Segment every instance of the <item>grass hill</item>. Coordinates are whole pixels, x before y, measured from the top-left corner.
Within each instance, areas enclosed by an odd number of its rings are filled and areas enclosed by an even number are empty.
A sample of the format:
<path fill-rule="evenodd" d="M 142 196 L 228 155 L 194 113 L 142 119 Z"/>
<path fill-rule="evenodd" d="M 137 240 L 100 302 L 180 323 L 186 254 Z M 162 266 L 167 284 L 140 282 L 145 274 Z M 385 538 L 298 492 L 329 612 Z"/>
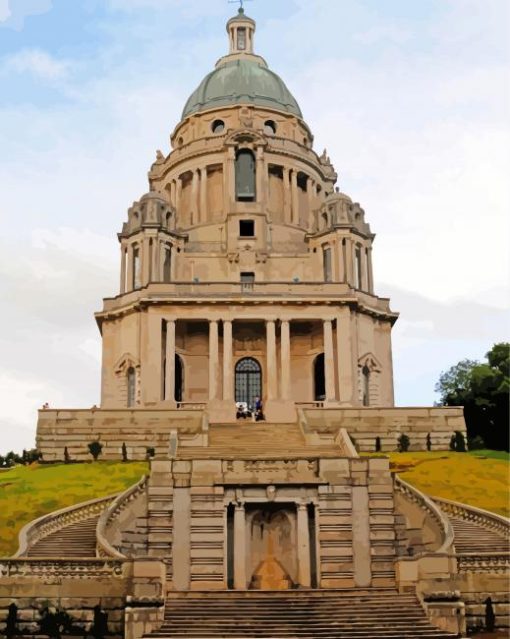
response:
<path fill-rule="evenodd" d="M 148 464 L 144 462 L 104 462 L 91 463 L 19 466 L 6 470 L 0 470 L 0 556 L 8 556 L 16 552 L 18 545 L 18 534 L 22 527 L 30 521 L 52 511 L 95 498 L 120 492 L 139 480 L 148 470 Z"/>
<path fill-rule="evenodd" d="M 510 454 L 504 452 L 485 450 L 477 450 L 464 453 L 445 451 L 390 453 L 390 467 L 406 481 L 428 495 L 440 497 L 465 503 L 509 517 L 510 516 L 509 467 Z"/>

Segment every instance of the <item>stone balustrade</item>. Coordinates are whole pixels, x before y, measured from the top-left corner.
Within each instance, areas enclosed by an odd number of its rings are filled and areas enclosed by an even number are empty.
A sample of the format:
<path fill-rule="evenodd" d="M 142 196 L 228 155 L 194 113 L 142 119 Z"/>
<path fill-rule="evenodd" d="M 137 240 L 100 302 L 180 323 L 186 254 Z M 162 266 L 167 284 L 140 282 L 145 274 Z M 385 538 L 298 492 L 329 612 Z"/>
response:
<path fill-rule="evenodd" d="M 466 553 L 457 555 L 457 564 L 459 573 L 478 573 L 503 574 L 508 575 L 510 568 L 510 553 L 494 553 L 488 552 L 486 553 Z"/>
<path fill-rule="evenodd" d="M 437 497 L 432 498 L 439 506 L 443 512 L 450 516 L 472 522 L 481 526 L 499 533 L 506 537 L 510 536 L 510 519 L 489 511 L 450 500 Z"/>
<path fill-rule="evenodd" d="M 416 504 L 425 511 L 439 529 L 441 537 L 440 542 L 437 548 L 428 549 L 438 553 L 447 553 L 451 551 L 454 541 L 454 532 L 450 520 L 433 501 L 420 491 L 403 480 L 399 477 L 395 475 L 394 485 L 396 490 L 400 493 L 404 495 L 406 499 Z"/>
<path fill-rule="evenodd" d="M 126 508 L 128 508 L 132 502 L 145 492 L 147 484 L 147 477 L 143 476 L 141 480 L 117 496 L 100 515 L 96 529 L 96 552 L 99 557 L 112 557 L 122 559 L 126 556 L 114 547 L 110 541 L 110 534 L 112 524 Z"/>
<path fill-rule="evenodd" d="M 115 497 L 114 495 L 98 498 L 52 512 L 30 522 L 21 529 L 19 536 L 19 547 L 15 556 L 16 558 L 23 557 L 29 549 L 29 547 L 48 535 L 69 525 L 83 521 L 101 513 L 105 508 Z"/>
<path fill-rule="evenodd" d="M 51 577 L 74 578 L 80 579 L 85 578 L 90 579 L 104 577 L 121 579 L 123 575 L 123 560 L 106 558 L 102 559 L 91 558 L 75 559 L 33 559 L 16 557 L 16 558 L 0 560 L 0 579 L 8 577 L 22 577 L 51 579 Z"/>

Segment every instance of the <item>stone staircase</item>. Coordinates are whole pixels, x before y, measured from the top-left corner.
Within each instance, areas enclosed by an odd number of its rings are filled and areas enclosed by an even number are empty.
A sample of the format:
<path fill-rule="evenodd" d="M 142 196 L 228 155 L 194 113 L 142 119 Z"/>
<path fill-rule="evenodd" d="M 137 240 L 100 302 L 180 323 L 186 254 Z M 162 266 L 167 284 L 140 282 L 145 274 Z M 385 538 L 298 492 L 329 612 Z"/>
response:
<path fill-rule="evenodd" d="M 99 515 L 96 515 L 87 519 L 71 524 L 52 532 L 30 546 L 25 555 L 29 557 L 67 558 L 90 557 L 96 557 L 96 527 Z"/>
<path fill-rule="evenodd" d="M 178 457 L 182 459 L 200 458 L 232 459 L 237 458 L 262 459 L 287 459 L 309 457 L 336 457 L 343 456 L 340 446 L 318 446 L 308 445 L 297 423 L 280 424 L 264 422 L 240 421 L 234 424 L 217 424 L 210 426 L 209 433 L 209 443 L 207 447 L 178 447 Z"/>
<path fill-rule="evenodd" d="M 471 553 L 499 553 L 510 552 L 510 540 L 506 537 L 475 522 L 449 516 L 454 532 L 454 541 L 455 549 L 458 554 Z"/>
<path fill-rule="evenodd" d="M 403 595 L 389 589 L 370 589 L 372 590 L 290 591 L 202 592 L 174 593 L 167 599 L 164 624 L 160 629 L 146 636 L 151 639 L 186 639 L 241 638 L 256 637 L 270 639 L 291 638 L 314 639 L 389 639 L 420 638 L 451 639 L 455 636 L 434 628 L 428 621 L 422 608 L 414 595 Z"/>

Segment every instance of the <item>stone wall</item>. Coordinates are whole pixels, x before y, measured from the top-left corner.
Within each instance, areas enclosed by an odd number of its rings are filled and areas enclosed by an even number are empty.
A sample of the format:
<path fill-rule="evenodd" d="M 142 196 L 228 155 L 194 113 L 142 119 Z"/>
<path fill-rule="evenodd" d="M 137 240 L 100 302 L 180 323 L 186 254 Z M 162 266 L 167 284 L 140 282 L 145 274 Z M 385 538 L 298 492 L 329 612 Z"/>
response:
<path fill-rule="evenodd" d="M 122 459 L 122 443 L 126 443 L 128 460 L 142 460 L 147 458 L 147 447 L 153 447 L 156 455 L 168 456 L 171 434 L 178 431 L 179 439 L 183 443 L 200 445 L 202 441 L 202 420 L 204 414 L 202 410 L 172 410 L 126 409 L 55 410 L 48 409 L 39 411 L 36 440 L 36 446 L 43 456 L 43 461 L 64 461 L 65 447 L 72 461 L 88 461 L 92 459 L 87 445 L 94 440 L 99 440 L 103 445 L 100 459 L 105 460 Z"/>
<path fill-rule="evenodd" d="M 388 452 L 397 450 L 400 434 L 406 434 L 410 440 L 410 450 L 427 450 L 427 435 L 430 434 L 431 450 L 448 450 L 452 434 L 456 431 L 467 432 L 461 407 L 444 407 L 354 408 L 326 408 L 303 408 L 302 412 L 311 443 L 326 443 L 332 434 L 336 434 L 339 428 L 344 428 L 355 441 L 357 449 L 363 452 L 374 452 L 376 448 L 376 438 L 380 437 L 381 451 Z"/>

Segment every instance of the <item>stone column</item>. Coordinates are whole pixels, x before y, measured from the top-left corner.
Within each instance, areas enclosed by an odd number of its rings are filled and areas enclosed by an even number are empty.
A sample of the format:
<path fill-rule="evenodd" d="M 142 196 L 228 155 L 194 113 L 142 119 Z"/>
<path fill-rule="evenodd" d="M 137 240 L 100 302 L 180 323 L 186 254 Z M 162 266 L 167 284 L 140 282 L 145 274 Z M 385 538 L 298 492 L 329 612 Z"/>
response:
<path fill-rule="evenodd" d="M 196 224 L 199 219 L 198 211 L 199 203 L 198 194 L 199 196 L 199 187 L 200 173 L 198 169 L 193 171 L 192 176 L 191 199 L 190 220 L 192 225 Z"/>
<path fill-rule="evenodd" d="M 121 262 L 120 285 L 120 292 L 121 294 L 125 293 L 126 289 L 126 271 L 127 251 L 125 246 L 121 243 Z"/>
<path fill-rule="evenodd" d="M 133 290 L 134 286 L 134 255 L 133 244 L 129 244 L 127 248 L 127 279 L 126 290 L 129 291 Z"/>
<path fill-rule="evenodd" d="M 245 590 L 247 585 L 246 580 L 246 533 L 245 510 L 243 502 L 235 504 L 234 521 L 234 588 L 238 590 Z"/>
<path fill-rule="evenodd" d="M 264 150 L 262 146 L 258 146 L 256 150 L 256 201 L 265 205 L 264 198 Z"/>
<path fill-rule="evenodd" d="M 309 215 L 309 219 L 312 219 L 312 214 L 314 207 L 314 196 L 313 198 L 315 187 L 315 183 L 310 176 L 308 176 L 307 183 L 307 193 L 308 201 Z"/>
<path fill-rule="evenodd" d="M 290 399 L 291 392 L 290 391 L 291 382 L 290 369 L 290 325 L 288 320 L 281 320 L 281 342 L 280 346 L 281 362 L 281 389 L 280 394 L 282 399 Z"/>
<path fill-rule="evenodd" d="M 349 306 L 343 306 L 338 309 L 336 324 L 337 354 L 337 369 L 339 392 L 339 399 L 343 404 L 352 405 L 354 388 L 353 379 L 354 372 L 352 366 L 353 357 L 352 352 L 351 323 L 351 312 Z"/>
<path fill-rule="evenodd" d="M 233 356 L 232 333 L 232 320 L 224 320 L 223 323 L 223 400 L 233 400 L 233 389 L 232 374 Z"/>
<path fill-rule="evenodd" d="M 209 399 L 212 400 L 217 398 L 218 383 L 218 322 L 212 319 L 209 323 Z"/>
<path fill-rule="evenodd" d="M 352 244 L 352 240 L 349 238 L 345 238 L 345 249 L 346 271 L 346 279 L 348 284 L 352 287 L 354 284 L 354 279 L 353 274 L 354 270 L 354 258 Z"/>
<path fill-rule="evenodd" d="M 171 206 L 175 208 L 176 198 L 176 187 L 175 180 L 171 180 L 169 185 L 170 187 L 170 202 Z"/>
<path fill-rule="evenodd" d="M 369 501 L 368 486 L 352 486 L 352 504 L 353 562 L 354 582 L 356 587 L 369 587 L 371 584 L 371 558 L 370 535 L 369 510 Z"/>
<path fill-rule="evenodd" d="M 175 515 L 173 519 L 173 537 L 172 550 L 173 584 L 175 589 L 181 591 L 188 590 L 190 586 L 190 576 L 191 554 L 190 549 L 191 515 L 191 496 L 189 487 L 174 487 L 173 496 L 173 510 Z"/>
<path fill-rule="evenodd" d="M 284 222 L 290 225 L 291 221 L 291 206 L 290 183 L 290 172 L 288 168 L 284 167 L 283 170 L 283 190 L 284 212 Z"/>
<path fill-rule="evenodd" d="M 161 281 L 161 243 L 158 237 L 154 237 L 152 247 L 152 256 L 151 279 L 152 282 L 157 282 Z"/>
<path fill-rule="evenodd" d="M 334 358 L 333 343 L 332 324 L 332 320 L 323 320 L 324 344 L 324 353 L 325 375 L 325 387 L 326 401 L 335 401 L 336 398 L 335 389 Z"/>
<path fill-rule="evenodd" d="M 200 216 L 199 221 L 203 223 L 207 220 L 207 167 L 203 167 L 200 172 Z"/>
<path fill-rule="evenodd" d="M 179 175 L 176 180 L 176 192 L 175 199 L 176 197 L 175 207 L 178 215 L 179 213 L 180 215 L 180 209 L 182 193 L 182 181 Z"/>
<path fill-rule="evenodd" d="M 266 347 L 267 369 L 267 396 L 268 400 L 276 399 L 278 395 L 277 380 L 276 351 L 275 320 L 266 320 Z"/>
<path fill-rule="evenodd" d="M 292 211 L 292 223 L 296 225 L 299 224 L 299 206 L 297 180 L 297 171 L 293 169 L 291 173 L 291 189 Z"/>
<path fill-rule="evenodd" d="M 297 509 L 297 544 L 298 566 L 298 582 L 300 586 L 307 588 L 311 586 L 310 548 L 310 540 L 308 522 L 308 512 L 306 504 L 298 504 Z"/>
<path fill-rule="evenodd" d="M 235 198 L 235 149 L 229 146 L 227 158 L 224 165 L 224 214 L 229 214 L 231 207 L 231 203 Z"/>
<path fill-rule="evenodd" d="M 372 257 L 372 248 L 370 247 L 366 249 L 367 261 L 367 268 L 368 290 L 369 293 L 373 294 L 374 290 L 373 284 L 373 280 Z"/>
<path fill-rule="evenodd" d="M 151 253 L 150 238 L 144 236 L 142 243 L 141 258 L 142 262 L 141 265 L 142 269 L 141 278 L 141 282 L 142 286 L 146 286 L 150 280 L 151 258 Z"/>
<path fill-rule="evenodd" d="M 166 325 L 166 359 L 165 382 L 165 400 L 175 402 L 175 320 L 167 320 Z"/>

